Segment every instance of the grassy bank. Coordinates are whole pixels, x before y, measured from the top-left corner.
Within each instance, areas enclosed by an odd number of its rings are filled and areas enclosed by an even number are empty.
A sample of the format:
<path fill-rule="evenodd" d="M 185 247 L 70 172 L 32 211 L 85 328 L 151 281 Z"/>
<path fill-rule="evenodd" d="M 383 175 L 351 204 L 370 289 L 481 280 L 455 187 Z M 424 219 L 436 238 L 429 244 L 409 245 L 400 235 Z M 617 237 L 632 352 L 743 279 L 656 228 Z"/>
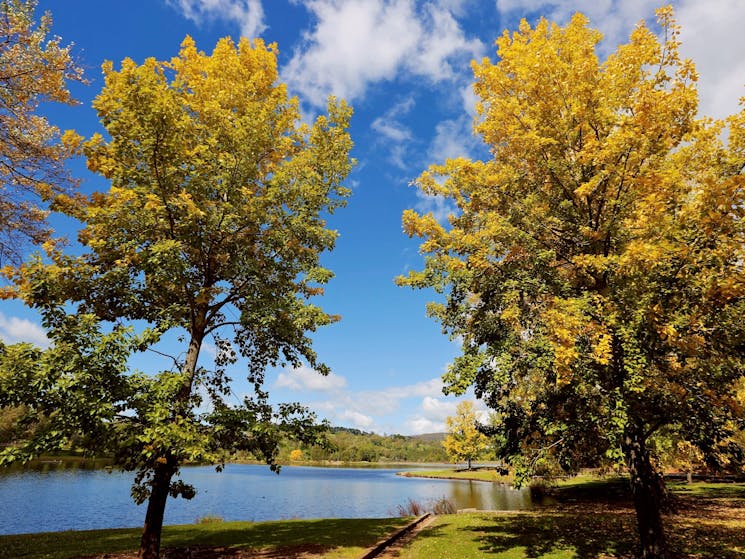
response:
<path fill-rule="evenodd" d="M 255 523 L 245 522 L 213 522 L 190 525 L 167 526 L 163 530 L 162 548 L 184 548 L 207 547 L 221 549 L 224 556 L 237 556 L 238 550 L 269 550 L 278 556 L 291 556 L 297 548 L 333 559 L 358 558 L 364 550 L 406 524 L 409 519 L 339 519 L 279 521 Z M 141 528 L 104 530 L 0 536 L 0 559 L 68 559 L 72 557 L 89 556 L 117 553 L 135 552 L 139 545 Z"/>

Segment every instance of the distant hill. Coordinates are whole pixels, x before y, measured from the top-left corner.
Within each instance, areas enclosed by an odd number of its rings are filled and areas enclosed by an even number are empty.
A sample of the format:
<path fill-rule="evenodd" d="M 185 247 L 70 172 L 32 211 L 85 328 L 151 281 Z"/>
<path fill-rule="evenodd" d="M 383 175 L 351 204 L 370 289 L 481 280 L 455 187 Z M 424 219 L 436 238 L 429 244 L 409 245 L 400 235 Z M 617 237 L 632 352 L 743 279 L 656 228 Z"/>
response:
<path fill-rule="evenodd" d="M 335 426 L 330 428 L 329 438 L 332 445 L 331 449 L 316 447 L 300 447 L 306 460 L 323 460 L 347 462 L 446 462 L 448 458 L 441 443 L 446 433 L 434 433 L 418 435 L 380 435 L 353 428 Z M 289 457 L 289 452 L 293 449 L 288 446 L 283 449 L 280 458 L 286 452 Z"/>
<path fill-rule="evenodd" d="M 431 433 L 416 435 L 411 436 L 410 438 L 420 440 L 427 442 L 432 442 L 441 443 L 447 435 L 447 433 Z"/>

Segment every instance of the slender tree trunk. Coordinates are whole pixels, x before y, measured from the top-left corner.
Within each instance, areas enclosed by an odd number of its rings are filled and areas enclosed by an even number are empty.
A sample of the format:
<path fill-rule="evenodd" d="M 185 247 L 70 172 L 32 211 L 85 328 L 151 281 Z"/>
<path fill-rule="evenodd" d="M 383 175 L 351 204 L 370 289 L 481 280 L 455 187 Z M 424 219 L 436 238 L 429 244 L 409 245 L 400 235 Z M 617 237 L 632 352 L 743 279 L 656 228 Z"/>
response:
<path fill-rule="evenodd" d="M 667 559 L 667 549 L 662 520 L 661 511 L 666 492 L 662 475 L 655 470 L 651 463 L 642 428 L 636 427 L 629 427 L 625 436 L 624 449 L 630 472 L 632 494 L 636 513 L 641 546 L 641 552 L 640 556 L 644 559 Z"/>
<path fill-rule="evenodd" d="M 186 404 L 191 395 L 193 380 L 197 365 L 199 355 L 204 336 L 203 331 L 192 332 L 188 349 L 182 369 L 182 372 L 185 376 L 183 385 L 177 396 L 178 403 Z"/>
<path fill-rule="evenodd" d="M 140 559 L 158 559 L 165 508 L 172 476 L 175 470 L 170 464 L 159 464 L 155 469 L 145 520 L 139 554 Z"/>
<path fill-rule="evenodd" d="M 141 541 L 139 555 L 140 559 L 159 559 L 159 553 L 163 521 L 171 480 L 179 465 L 176 458 L 168 457 L 164 463 L 155 465 L 152 484 Z M 204 337 L 203 330 L 196 332 L 192 331 L 190 342 L 182 370 L 185 376 L 184 382 L 175 399 L 175 408 L 174 421 L 188 412 L 188 402 L 191 395 L 193 381 L 201 346 Z"/>

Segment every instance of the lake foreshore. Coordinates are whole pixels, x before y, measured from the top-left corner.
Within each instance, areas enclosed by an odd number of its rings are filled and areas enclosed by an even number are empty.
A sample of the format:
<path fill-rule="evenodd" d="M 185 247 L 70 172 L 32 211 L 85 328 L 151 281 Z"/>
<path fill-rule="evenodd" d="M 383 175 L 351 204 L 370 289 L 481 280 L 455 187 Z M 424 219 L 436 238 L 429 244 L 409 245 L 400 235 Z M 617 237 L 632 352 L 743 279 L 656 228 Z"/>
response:
<path fill-rule="evenodd" d="M 443 549 L 451 550 L 451 559 L 474 559 L 492 556 L 513 559 L 525 557 L 528 552 L 533 559 L 583 557 L 627 558 L 633 556 L 636 544 L 635 516 L 625 484 L 618 479 L 609 481 L 579 482 L 558 488 L 558 502 L 529 512 L 482 512 L 440 515 L 416 537 L 397 550 L 399 559 L 429 559 L 440 556 Z M 163 542 L 167 557 L 191 556 L 202 559 L 228 556 L 235 559 L 308 556 L 338 559 L 358 559 L 377 542 L 401 529 L 412 518 L 287 520 L 266 522 L 224 522 L 212 517 L 194 525 L 165 526 Z M 669 486 L 676 498 L 676 511 L 665 515 L 669 545 L 675 556 L 703 559 L 741 559 L 745 543 L 745 483 L 676 483 Z M 0 536 L 0 559 L 64 559 L 107 556 L 113 559 L 129 559 L 135 557 L 140 534 L 140 528 Z"/>

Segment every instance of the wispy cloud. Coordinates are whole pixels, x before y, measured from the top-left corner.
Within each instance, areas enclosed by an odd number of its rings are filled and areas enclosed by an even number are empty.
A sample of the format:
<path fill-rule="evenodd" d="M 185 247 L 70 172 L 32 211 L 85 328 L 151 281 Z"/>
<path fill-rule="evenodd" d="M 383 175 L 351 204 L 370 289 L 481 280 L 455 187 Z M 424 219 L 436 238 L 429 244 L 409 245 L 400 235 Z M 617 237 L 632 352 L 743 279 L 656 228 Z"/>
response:
<path fill-rule="evenodd" d="M 408 146 L 412 139 L 412 132 L 402 121 L 402 117 L 406 116 L 415 105 L 413 97 L 408 97 L 394 105 L 383 114 L 372 122 L 371 128 L 378 136 L 375 144 L 387 152 L 387 159 L 395 166 L 400 169 L 408 168 L 407 159 Z"/>
<path fill-rule="evenodd" d="M 353 410 L 345 409 L 336 416 L 342 421 L 347 422 L 355 427 L 362 429 L 368 429 L 374 425 L 374 421 L 373 417 L 358 412 Z"/>
<path fill-rule="evenodd" d="M 417 189 L 416 194 L 417 201 L 414 208 L 422 215 L 431 214 L 436 220 L 442 224 L 446 224 L 450 215 L 456 213 L 457 209 L 452 201 L 441 196 L 426 194 Z"/>
<path fill-rule="evenodd" d="M 454 412 L 455 404 L 450 405 L 451 400 L 442 395 L 442 382 L 439 377 L 408 385 L 389 387 L 381 390 L 365 391 L 351 391 L 341 388 L 331 391 L 327 399 L 305 403 L 335 425 L 356 427 L 377 432 L 403 432 L 407 434 L 415 434 L 432 431 L 427 429 L 424 422 L 414 425 L 415 420 L 423 418 L 428 419 L 439 429 L 450 411 Z M 402 408 L 414 410 L 414 415 L 406 417 L 403 421 L 396 420 L 393 425 L 390 418 L 400 416 Z"/>
<path fill-rule="evenodd" d="M 222 20 L 236 24 L 240 27 L 241 35 L 248 38 L 258 37 L 266 28 L 264 17 L 264 11 L 261 0 L 166 0 L 167 4 L 180 11 L 183 16 L 199 25 L 212 20 Z"/>
<path fill-rule="evenodd" d="M 335 391 L 344 388 L 347 383 L 345 378 L 335 374 L 331 373 L 325 376 L 306 366 L 300 366 L 300 367 L 283 371 L 279 375 L 274 387 L 300 391 L 313 391 L 326 392 Z"/>
<path fill-rule="evenodd" d="M 481 140 L 472 133 L 472 119 L 468 114 L 456 119 L 442 121 L 436 125 L 435 134 L 428 151 L 428 156 L 431 161 L 441 163 L 448 159 L 462 157 L 471 159 L 475 157 L 478 151 L 483 148 Z"/>
<path fill-rule="evenodd" d="M 474 401 L 477 419 L 482 422 L 488 421 L 488 411 L 484 403 L 480 401 L 475 401 L 472 395 L 468 395 L 458 399 L 441 397 L 425 397 L 416 411 L 405 423 L 407 432 L 413 434 L 419 434 L 446 431 L 446 425 L 445 421 L 447 417 L 455 415 L 457 406 L 462 400 L 469 399 Z"/>
<path fill-rule="evenodd" d="M 0 313 L 0 339 L 7 343 L 28 342 L 44 348 L 48 347 L 50 343 L 43 328 L 38 324 L 26 319 L 10 316 Z"/>
<path fill-rule="evenodd" d="M 370 84 L 410 76 L 423 77 L 433 82 L 451 79 L 463 69 L 468 70 L 467 62 L 483 52 L 484 46 L 479 39 L 468 39 L 454 15 L 462 2 L 444 1 L 423 3 L 415 0 L 297 0 L 306 7 L 315 19 L 315 26 L 305 34 L 303 42 L 282 73 L 294 91 L 300 92 L 306 101 L 315 106 L 323 106 L 328 95 L 334 94 L 352 101 L 364 96 Z"/>

